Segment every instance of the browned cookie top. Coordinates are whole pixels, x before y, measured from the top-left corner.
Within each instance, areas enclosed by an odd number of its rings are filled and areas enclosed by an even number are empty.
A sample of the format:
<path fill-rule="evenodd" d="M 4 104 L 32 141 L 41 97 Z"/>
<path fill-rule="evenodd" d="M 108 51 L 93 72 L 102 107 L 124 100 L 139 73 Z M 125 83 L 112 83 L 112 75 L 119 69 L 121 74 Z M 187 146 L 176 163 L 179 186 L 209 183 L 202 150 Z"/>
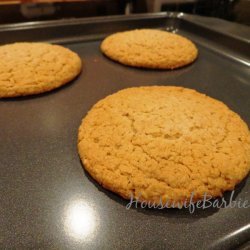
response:
<path fill-rule="evenodd" d="M 35 94 L 48 91 L 58 87 L 70 81 L 80 73 L 81 67 L 81 60 L 77 54 L 68 49 L 58 45 L 54 45 L 43 43 L 16 43 L 12 44 L 0 46 L 0 97 L 10 97 Z"/>
<path fill-rule="evenodd" d="M 109 57 L 114 60 L 127 65 L 138 67 L 168 69 L 172 69 L 184 66 L 194 61 L 198 55 L 198 51 L 195 45 L 185 37 L 165 31 L 150 29 L 141 29 L 139 30 L 135 30 L 116 33 L 109 36 L 102 42 L 101 47 L 102 52 Z"/>
<path fill-rule="evenodd" d="M 199 200 L 206 193 L 214 197 L 221 196 L 224 191 L 233 189 L 247 174 L 250 168 L 250 134 L 247 126 L 240 117 L 221 102 L 193 90 L 179 87 L 159 86 L 143 87 L 124 89 L 99 101 L 89 112 L 83 120 L 79 129 L 78 142 L 78 149 L 85 168 L 95 180 L 105 187 L 119 194 L 125 198 L 129 199 L 131 194 L 135 197 L 139 197 L 143 200 L 159 202 L 160 197 L 164 201 L 183 201 L 190 198 L 191 192 L 195 193 L 194 199 Z"/>

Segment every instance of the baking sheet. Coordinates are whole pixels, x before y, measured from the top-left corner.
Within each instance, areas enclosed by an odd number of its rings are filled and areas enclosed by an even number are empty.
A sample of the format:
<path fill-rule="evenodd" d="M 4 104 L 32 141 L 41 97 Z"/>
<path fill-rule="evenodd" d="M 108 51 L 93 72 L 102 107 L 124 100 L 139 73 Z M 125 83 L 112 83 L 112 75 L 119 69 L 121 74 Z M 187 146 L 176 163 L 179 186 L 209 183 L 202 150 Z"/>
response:
<path fill-rule="evenodd" d="M 126 210 L 127 201 L 98 185 L 83 169 L 77 153 L 77 131 L 82 118 L 97 100 L 121 89 L 134 86 L 159 85 L 174 85 L 192 88 L 224 102 L 250 125 L 250 103 L 249 58 L 247 53 L 249 46 L 249 32 L 244 28 L 235 24 L 231 25 L 220 20 L 212 20 L 215 26 L 211 26 L 211 19 L 176 13 L 155 14 L 89 19 L 43 22 L 0 26 L 0 44 L 18 41 L 44 41 L 60 43 L 78 53 L 84 62 L 82 74 L 70 84 L 48 93 L 34 96 L 0 100 L 0 170 L 1 174 L 0 207 L 0 248 L 83 249 L 233 249 L 239 248 L 244 249 L 250 248 L 250 216 L 249 209 L 235 208 L 197 210 L 191 215 L 188 210 L 169 209 L 159 210 L 136 208 Z M 186 36 L 195 42 L 199 50 L 199 56 L 196 62 L 189 66 L 171 71 L 137 69 L 121 65 L 106 58 L 99 50 L 100 42 L 106 35 L 118 31 L 145 27 L 166 29 Z M 236 200 L 250 200 L 250 179 L 246 178 L 236 189 Z M 238 30 L 230 33 L 225 27 Z M 223 30 L 217 30 L 221 23 Z"/>

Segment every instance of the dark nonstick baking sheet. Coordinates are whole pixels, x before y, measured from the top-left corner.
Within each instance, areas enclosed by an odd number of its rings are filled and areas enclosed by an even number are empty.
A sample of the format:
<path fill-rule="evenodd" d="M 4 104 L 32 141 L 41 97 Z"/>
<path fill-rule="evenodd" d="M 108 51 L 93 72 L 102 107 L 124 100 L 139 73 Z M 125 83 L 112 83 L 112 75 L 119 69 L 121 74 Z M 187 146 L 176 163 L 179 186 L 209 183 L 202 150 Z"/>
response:
<path fill-rule="evenodd" d="M 191 214 L 186 210 L 171 209 L 157 210 L 137 208 L 125 209 L 127 201 L 98 185 L 83 169 L 77 153 L 77 131 L 81 121 L 93 104 L 102 98 L 121 89 L 133 86 L 154 85 L 176 85 L 192 88 L 222 101 L 240 115 L 250 126 L 250 92 L 249 69 L 249 30 L 242 26 L 215 19 L 211 19 L 177 13 L 173 14 L 157 14 L 89 19 L 43 22 L 0 26 L 0 44 L 18 41 L 45 41 L 63 44 L 79 54 L 84 63 L 81 75 L 71 83 L 61 88 L 48 93 L 34 96 L 0 100 L 0 171 L 1 175 L 0 204 L 0 248 L 31 249 L 182 249 L 248 249 L 250 237 L 250 210 L 241 208 L 211 208 L 204 210 L 200 209 Z M 192 65 L 172 71 L 138 69 L 121 65 L 110 60 L 103 56 L 99 49 L 100 42 L 108 34 L 118 31 L 145 27 L 166 29 L 186 36 L 195 42 L 199 49 L 199 58 Z M 236 200 L 250 200 L 250 179 L 246 178 L 236 189 Z"/>

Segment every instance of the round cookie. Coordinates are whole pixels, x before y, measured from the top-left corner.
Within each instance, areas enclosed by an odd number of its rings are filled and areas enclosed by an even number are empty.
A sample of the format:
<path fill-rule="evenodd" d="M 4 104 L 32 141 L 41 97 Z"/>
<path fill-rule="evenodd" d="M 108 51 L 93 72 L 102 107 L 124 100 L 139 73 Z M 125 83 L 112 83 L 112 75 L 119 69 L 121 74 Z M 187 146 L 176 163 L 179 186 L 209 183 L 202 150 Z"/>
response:
<path fill-rule="evenodd" d="M 165 31 L 150 29 L 140 29 L 138 30 L 134 30 L 116 33 L 109 36 L 102 42 L 101 47 L 103 53 L 110 58 L 123 64 L 131 66 L 138 67 L 161 69 L 173 69 L 181 67 L 191 63 L 195 60 L 198 54 L 198 51 L 195 45 L 189 40 L 179 35 Z"/>
<path fill-rule="evenodd" d="M 41 93 L 57 88 L 69 82 L 79 74 L 81 70 L 81 60 L 77 54 L 68 49 L 61 46 L 43 43 L 31 43 L 25 42 L 23 43 L 17 43 L 0 46 L 0 97 L 9 97 L 22 96 Z"/>
<path fill-rule="evenodd" d="M 193 90 L 180 87 L 162 86 L 155 86 L 151 87 L 141 87 L 124 89 L 99 101 L 92 108 L 83 120 L 79 129 L 78 140 L 78 151 L 85 168 L 95 180 L 103 186 L 127 199 L 138 198 L 142 201 L 154 202 L 157 204 L 169 202 L 178 202 L 182 203 L 189 200 L 193 192 L 193 202 L 202 199 L 205 193 L 214 197 L 222 196 L 224 191 L 233 189 L 248 173 L 250 169 L 250 135 L 248 127 L 240 117 L 221 102 Z"/>

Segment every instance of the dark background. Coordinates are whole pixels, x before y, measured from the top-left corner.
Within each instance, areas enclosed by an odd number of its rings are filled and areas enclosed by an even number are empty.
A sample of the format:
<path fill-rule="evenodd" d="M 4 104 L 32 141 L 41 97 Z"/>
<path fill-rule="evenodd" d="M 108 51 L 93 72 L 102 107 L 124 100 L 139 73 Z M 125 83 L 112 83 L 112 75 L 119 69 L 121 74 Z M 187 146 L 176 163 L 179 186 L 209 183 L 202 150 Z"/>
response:
<path fill-rule="evenodd" d="M 135 13 L 143 13 L 156 11 L 149 6 L 155 1 L 153 0 L 77 0 L 64 0 L 59 1 L 41 0 L 25 0 L 20 1 L 2 0 L 0 3 L 0 24 L 12 23 L 29 21 L 48 20 L 67 18 L 74 18 L 95 16 L 116 15 Z M 166 3 L 161 6 L 161 11 L 175 11 L 196 14 L 200 15 L 216 17 L 248 25 L 250 24 L 250 1 L 244 0 L 195 0 L 188 3 L 184 0 L 172 0 Z"/>

